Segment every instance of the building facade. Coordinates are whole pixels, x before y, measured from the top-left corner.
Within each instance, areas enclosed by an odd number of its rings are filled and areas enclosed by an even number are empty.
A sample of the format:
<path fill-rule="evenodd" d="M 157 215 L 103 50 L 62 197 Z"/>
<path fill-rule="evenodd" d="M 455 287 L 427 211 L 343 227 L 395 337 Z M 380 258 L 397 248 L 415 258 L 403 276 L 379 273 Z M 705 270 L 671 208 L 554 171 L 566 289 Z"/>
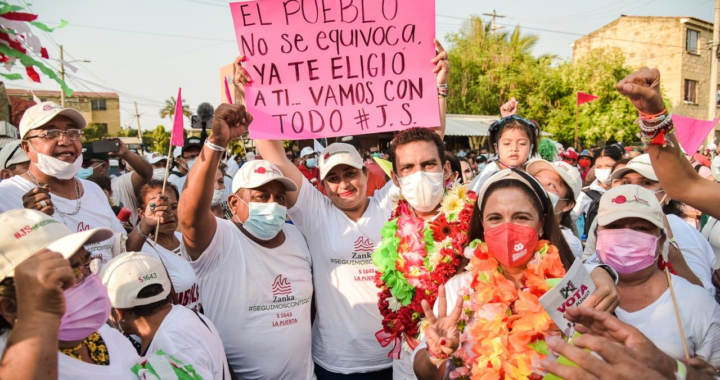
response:
<path fill-rule="evenodd" d="M 656 68 L 661 72 L 661 84 L 664 97 L 671 103 L 671 111 L 678 114 L 704 120 L 708 119 L 708 102 L 714 102 L 716 106 L 720 106 L 720 87 L 714 91 L 717 95 L 710 98 L 710 77 L 711 59 L 718 59 L 711 56 L 711 47 L 713 23 L 690 17 L 670 17 L 630 16 L 622 15 L 620 18 L 577 40 L 573 45 L 573 62 L 587 55 L 595 48 L 619 48 L 624 52 L 627 65 L 633 68 L 647 67 Z M 715 133 L 718 135 L 718 125 Z"/>
<path fill-rule="evenodd" d="M 121 129 L 120 106 L 119 96 L 117 93 L 105 92 L 74 92 L 72 96 L 65 98 L 65 107 L 76 109 L 82 113 L 88 123 L 92 123 L 100 125 L 101 130 L 107 135 L 116 135 Z M 60 91 L 55 91 L 33 90 L 34 94 L 42 101 L 51 101 L 60 104 Z M 7 93 L 10 98 L 15 98 L 33 101 L 33 95 L 29 90 L 13 89 L 7 89 Z"/>

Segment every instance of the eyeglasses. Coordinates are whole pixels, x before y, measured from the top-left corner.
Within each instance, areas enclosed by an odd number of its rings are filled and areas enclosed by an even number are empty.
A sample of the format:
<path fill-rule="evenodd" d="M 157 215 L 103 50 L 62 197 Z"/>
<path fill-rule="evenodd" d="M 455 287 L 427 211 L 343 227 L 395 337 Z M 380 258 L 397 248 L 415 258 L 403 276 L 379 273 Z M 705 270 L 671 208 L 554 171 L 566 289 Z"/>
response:
<path fill-rule="evenodd" d="M 64 131 L 57 129 L 52 129 L 38 135 L 32 136 L 26 138 L 27 140 L 35 138 L 41 138 L 47 141 L 55 141 L 60 139 L 62 135 L 66 135 L 70 141 L 80 141 L 82 136 L 85 133 L 79 129 L 71 129 Z"/>
<path fill-rule="evenodd" d="M 528 119 L 516 115 L 512 115 L 500 119 L 493 123 L 489 128 L 489 133 L 493 133 L 498 129 L 506 124 L 511 121 L 517 121 L 524 125 L 537 131 L 539 130 L 537 123 Z"/>

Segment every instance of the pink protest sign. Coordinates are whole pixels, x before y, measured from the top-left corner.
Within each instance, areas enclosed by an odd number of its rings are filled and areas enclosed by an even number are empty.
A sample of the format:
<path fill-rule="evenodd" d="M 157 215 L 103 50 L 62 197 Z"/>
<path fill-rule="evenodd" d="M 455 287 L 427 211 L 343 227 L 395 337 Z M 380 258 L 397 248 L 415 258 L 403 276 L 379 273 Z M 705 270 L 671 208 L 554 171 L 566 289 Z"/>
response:
<path fill-rule="evenodd" d="M 717 118 L 711 121 L 699 120 L 678 115 L 672 115 L 673 121 L 676 131 L 678 141 L 687 154 L 693 155 L 698 149 L 702 143 L 702 141 L 706 138 L 717 122 Z"/>
<path fill-rule="evenodd" d="M 386 132 L 405 129 L 414 126 L 438 126 L 439 122 L 436 78 L 430 61 L 434 56 L 435 0 L 262 0 L 230 4 L 240 52 L 248 58 L 243 64 L 253 81 L 245 89 L 247 106 L 254 119 L 250 127 L 250 137 L 266 139 L 305 139 Z"/>

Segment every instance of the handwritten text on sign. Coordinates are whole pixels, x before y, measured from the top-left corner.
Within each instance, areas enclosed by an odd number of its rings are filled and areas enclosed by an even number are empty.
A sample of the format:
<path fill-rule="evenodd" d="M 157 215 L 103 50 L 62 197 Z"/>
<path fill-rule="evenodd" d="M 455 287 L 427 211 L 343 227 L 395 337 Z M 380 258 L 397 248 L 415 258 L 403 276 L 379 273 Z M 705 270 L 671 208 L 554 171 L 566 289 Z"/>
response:
<path fill-rule="evenodd" d="M 239 48 L 249 61 L 243 63 L 253 82 L 245 88 L 247 105 L 254 118 L 250 131 L 250 138 L 285 139 L 303 139 L 396 131 L 414 126 L 439 126 L 436 80 L 431 60 L 435 55 L 433 40 L 435 27 L 434 0 L 263 0 L 230 4 Z"/>

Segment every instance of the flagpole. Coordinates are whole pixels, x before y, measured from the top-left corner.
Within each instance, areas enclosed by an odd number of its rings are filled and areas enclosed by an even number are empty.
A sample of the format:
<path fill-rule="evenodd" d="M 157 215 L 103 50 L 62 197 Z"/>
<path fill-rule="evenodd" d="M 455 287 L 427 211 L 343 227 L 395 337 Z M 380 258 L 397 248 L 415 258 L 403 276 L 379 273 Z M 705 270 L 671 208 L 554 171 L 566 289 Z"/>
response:
<path fill-rule="evenodd" d="M 683 326 L 676 297 L 674 290 L 673 283 L 667 266 L 666 264 L 665 270 L 670 290 L 673 303 L 682 341 L 684 349 L 686 359 L 690 361 L 689 351 L 687 345 Z"/>
<path fill-rule="evenodd" d="M 579 151 L 578 131 L 578 123 L 579 105 L 577 99 L 576 99 L 575 128 L 574 138 L 574 142 L 575 150 Z"/>
<path fill-rule="evenodd" d="M 161 196 L 165 194 L 165 191 L 170 167 L 170 163 L 172 159 L 172 141 L 169 141 L 169 145 L 166 165 L 166 169 L 164 175 L 163 184 L 162 189 Z M 154 236 L 154 243 L 156 246 L 159 234 L 160 222 L 160 218 L 158 218 Z"/>

